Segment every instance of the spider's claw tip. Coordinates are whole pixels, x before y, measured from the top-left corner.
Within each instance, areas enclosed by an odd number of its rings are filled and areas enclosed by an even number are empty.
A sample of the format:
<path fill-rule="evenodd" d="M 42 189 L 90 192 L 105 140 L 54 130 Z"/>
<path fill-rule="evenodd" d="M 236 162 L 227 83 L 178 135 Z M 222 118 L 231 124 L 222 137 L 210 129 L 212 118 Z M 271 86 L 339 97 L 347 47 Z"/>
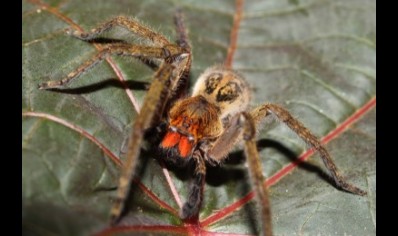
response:
<path fill-rule="evenodd" d="M 38 89 L 43 90 L 58 88 L 62 87 L 62 83 L 61 83 L 58 81 L 46 81 L 48 82 L 44 82 L 40 84 L 38 84 Z"/>
<path fill-rule="evenodd" d="M 367 192 L 363 190 L 359 189 L 358 194 L 361 196 L 367 196 Z"/>
<path fill-rule="evenodd" d="M 46 83 L 41 83 L 40 85 L 39 83 L 37 87 L 39 88 L 37 89 L 44 90 L 48 88 L 48 84 Z"/>
<path fill-rule="evenodd" d="M 361 196 L 367 196 L 367 192 L 363 190 L 359 189 L 355 189 L 355 191 L 351 191 L 351 193 Z"/>
<path fill-rule="evenodd" d="M 345 182 L 338 184 L 341 189 L 350 193 L 361 196 L 366 196 L 367 194 L 367 192 L 353 185 L 346 182 Z"/>

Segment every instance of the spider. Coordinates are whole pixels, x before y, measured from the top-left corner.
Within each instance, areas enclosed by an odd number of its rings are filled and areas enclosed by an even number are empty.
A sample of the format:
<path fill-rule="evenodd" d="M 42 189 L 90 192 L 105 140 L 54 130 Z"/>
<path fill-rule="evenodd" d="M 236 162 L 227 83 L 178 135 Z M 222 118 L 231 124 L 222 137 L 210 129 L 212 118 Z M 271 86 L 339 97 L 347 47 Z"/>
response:
<path fill-rule="evenodd" d="M 45 82 L 39 85 L 39 89 L 46 89 L 62 88 L 73 80 L 110 55 L 119 55 L 135 57 L 147 62 L 156 59 L 161 60 L 155 71 L 154 77 L 143 103 L 143 108 L 133 124 L 133 130 L 129 139 L 127 158 L 120 177 L 117 193 L 117 197 L 111 210 L 111 225 L 117 224 L 122 215 L 131 185 L 145 132 L 151 127 L 159 127 L 162 122 L 165 128 L 159 147 L 163 158 L 172 164 L 184 166 L 191 162 L 195 164 L 195 169 L 187 200 L 180 211 L 180 219 L 187 220 L 197 217 L 202 204 L 203 189 L 206 173 L 206 164 L 215 165 L 222 163 L 226 158 L 231 150 L 238 142 L 243 141 L 251 179 L 258 199 L 265 235 L 272 235 L 270 207 L 259 155 L 256 147 L 255 138 L 256 133 L 265 117 L 274 116 L 286 125 L 307 143 L 318 151 L 324 163 L 334 180 L 337 187 L 344 191 L 363 196 L 366 192 L 347 182 L 339 172 L 331 157 L 318 138 L 299 121 L 292 116 L 287 110 L 279 105 L 266 103 L 248 111 L 251 94 L 248 83 L 240 73 L 221 65 L 209 68 L 201 74 L 193 88 L 192 96 L 186 96 L 186 90 L 188 82 L 192 58 L 191 50 L 181 11 L 177 11 L 174 18 L 178 38 L 176 43 L 171 43 L 162 35 L 152 30 L 133 19 L 121 16 L 108 21 L 93 29 L 89 33 L 67 30 L 68 34 L 79 39 L 94 43 L 100 34 L 116 26 L 123 27 L 135 34 L 149 41 L 151 45 L 138 45 L 119 42 L 110 42 L 94 56 L 68 75 L 63 80 Z"/>

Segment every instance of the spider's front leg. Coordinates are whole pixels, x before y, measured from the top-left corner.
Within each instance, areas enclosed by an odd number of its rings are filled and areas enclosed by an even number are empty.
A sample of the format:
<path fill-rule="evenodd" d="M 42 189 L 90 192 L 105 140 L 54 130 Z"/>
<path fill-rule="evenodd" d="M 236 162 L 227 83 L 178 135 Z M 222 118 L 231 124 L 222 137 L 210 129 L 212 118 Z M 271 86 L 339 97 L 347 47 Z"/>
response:
<path fill-rule="evenodd" d="M 94 56 L 90 59 L 85 62 L 79 67 L 75 70 L 71 72 L 64 78 L 60 80 L 56 81 L 48 81 L 43 83 L 39 85 L 39 89 L 45 89 L 62 88 L 76 78 L 106 58 L 111 55 L 116 55 L 138 57 L 163 59 L 174 58 L 184 52 L 179 46 L 175 45 L 167 45 L 163 47 L 156 47 L 136 45 L 116 44 L 111 44 L 100 51 Z"/>
<path fill-rule="evenodd" d="M 131 18 L 123 16 L 118 16 L 108 21 L 103 23 L 89 32 L 74 31 L 70 29 L 66 29 L 66 33 L 70 35 L 85 41 L 89 41 L 94 39 L 104 32 L 108 31 L 113 28 L 117 26 L 124 28 L 133 33 L 141 37 L 150 41 L 156 45 L 161 46 L 166 45 L 170 43 L 164 36 L 152 30 L 148 27 Z"/>
<path fill-rule="evenodd" d="M 256 131 L 255 123 L 251 115 L 245 112 L 241 112 L 232 117 L 227 127 L 208 152 L 206 158 L 218 162 L 224 159 L 238 141 L 244 138 L 245 154 L 248 164 L 251 182 L 254 187 L 260 210 L 264 235 L 272 235 L 272 226 L 271 213 L 267 188 L 265 180 L 262 171 L 262 166 L 256 145 L 255 137 Z"/>
<path fill-rule="evenodd" d="M 121 217 L 134 175 L 135 169 L 142 144 L 145 131 L 153 124 L 157 123 L 156 118 L 160 118 L 162 117 L 156 114 L 162 114 L 164 110 L 165 105 L 172 95 L 174 88 L 173 86 L 176 85 L 186 67 L 190 57 L 190 54 L 182 54 L 178 56 L 173 64 L 163 62 L 156 74 L 142 105 L 146 109 L 142 109 L 135 121 L 133 125 L 133 130 L 129 139 L 127 155 L 119 181 L 116 199 L 111 210 L 111 224 L 116 224 Z"/>
<path fill-rule="evenodd" d="M 67 34 L 71 35 L 79 39 L 86 41 L 94 40 L 102 33 L 116 26 L 122 27 L 137 35 L 150 41 L 155 46 L 137 45 L 122 43 L 111 43 L 100 49 L 100 51 L 90 59 L 85 62 L 75 70 L 70 73 L 63 79 L 56 81 L 48 81 L 39 85 L 39 89 L 46 89 L 61 88 L 109 56 L 114 55 L 128 56 L 140 58 L 157 59 L 163 59 L 171 63 L 173 62 L 174 58 L 183 53 L 190 53 L 190 48 L 188 43 L 184 41 L 185 47 L 170 43 L 164 36 L 156 32 L 134 20 L 123 16 L 120 16 L 102 24 L 98 27 L 93 29 L 89 33 L 78 31 L 66 30 Z M 186 38 L 186 33 L 182 30 L 181 37 Z M 187 64 L 190 68 L 190 58 Z M 189 69 L 185 69 L 188 73 L 189 73 Z"/>
<path fill-rule="evenodd" d="M 136 119 L 133 126 L 133 131 L 129 139 L 127 155 L 127 159 L 122 171 L 119 181 L 116 200 L 113 205 L 111 211 L 111 225 L 117 224 L 122 214 L 131 186 L 144 135 L 145 130 L 149 128 L 152 124 L 157 123 L 157 120 L 163 117 L 156 114 L 163 114 L 165 108 L 170 100 L 173 96 L 178 87 L 180 80 L 185 78 L 189 74 L 191 63 L 191 56 L 188 42 L 184 41 L 186 48 L 182 47 L 177 47 L 179 52 L 172 56 L 169 54 L 156 73 L 155 78 L 150 87 L 144 100 L 143 108 Z M 204 161 L 196 159 L 198 163 L 197 167 L 203 167 L 198 169 L 197 173 L 195 177 L 196 186 L 203 186 L 204 176 L 201 175 L 205 167 L 204 165 L 198 165 Z M 191 205 L 200 205 L 201 198 L 196 199 L 192 196 Z M 192 188 L 191 195 L 195 197 L 197 192 L 201 193 L 202 188 Z M 180 29 L 179 38 L 186 40 L 186 33 L 184 29 Z M 176 15 L 176 25 L 183 25 L 181 15 Z"/>
<path fill-rule="evenodd" d="M 347 182 L 338 170 L 337 166 L 334 163 L 329 153 L 318 138 L 308 129 L 299 121 L 292 116 L 287 110 L 280 106 L 275 104 L 264 104 L 254 109 L 250 113 L 254 120 L 257 126 L 262 119 L 269 115 L 273 115 L 277 117 L 277 119 L 284 123 L 302 139 L 309 144 L 319 152 L 321 157 L 324 164 L 327 168 L 332 176 L 338 188 L 351 193 L 363 196 L 367 194 L 365 191 Z"/>
<path fill-rule="evenodd" d="M 193 181 L 191 184 L 187 200 L 184 204 L 180 212 L 180 217 L 183 219 L 188 219 L 197 216 L 199 212 L 203 198 L 203 190 L 205 181 L 206 171 L 206 167 L 204 158 L 200 150 L 196 150 L 193 154 L 192 157 L 195 162 L 195 168 L 193 177 Z"/>
<path fill-rule="evenodd" d="M 116 199 L 111 210 L 111 224 L 116 224 L 119 220 L 122 214 L 127 196 L 130 189 L 141 147 L 145 131 L 161 118 L 166 106 L 170 103 L 171 98 L 175 97 L 178 92 L 182 84 L 186 84 L 189 76 L 191 61 L 191 53 L 186 31 L 183 23 L 181 11 L 175 15 L 175 23 L 177 28 L 178 40 L 177 44 L 172 44 L 162 35 L 153 31 L 147 27 L 134 20 L 124 17 L 117 17 L 110 21 L 104 23 L 98 27 L 93 29 L 88 33 L 68 30 L 67 33 L 77 38 L 94 43 L 98 35 L 110 29 L 115 26 L 121 26 L 141 37 L 149 40 L 155 46 L 137 45 L 133 45 L 125 43 L 111 43 L 104 47 L 95 55 L 84 63 L 78 68 L 70 73 L 64 78 L 58 81 L 48 81 L 39 85 L 39 89 L 51 89 L 61 87 L 61 88 L 109 56 L 114 55 L 130 56 L 139 58 L 158 59 L 164 59 L 154 76 L 154 80 L 151 85 L 144 100 L 143 107 L 133 124 L 133 130 L 129 139 L 127 155 L 127 159 L 124 165 L 119 181 L 119 185 Z M 197 182 L 203 182 L 201 176 L 197 175 Z M 199 200 L 193 200 L 190 202 L 196 202 Z"/>

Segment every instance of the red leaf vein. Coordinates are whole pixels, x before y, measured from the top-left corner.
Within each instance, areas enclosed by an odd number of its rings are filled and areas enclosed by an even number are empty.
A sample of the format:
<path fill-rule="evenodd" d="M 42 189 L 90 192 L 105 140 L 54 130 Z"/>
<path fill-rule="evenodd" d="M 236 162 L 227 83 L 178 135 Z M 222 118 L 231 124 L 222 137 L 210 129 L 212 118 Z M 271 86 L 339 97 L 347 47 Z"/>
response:
<path fill-rule="evenodd" d="M 236 50 L 237 44 L 238 31 L 240 26 L 240 24 L 242 17 L 244 0 L 236 0 L 235 5 L 236 6 L 234 16 L 233 24 L 232 29 L 230 33 L 230 41 L 228 49 L 227 56 L 225 61 L 225 65 L 228 69 L 232 67 L 233 58 Z"/>
<path fill-rule="evenodd" d="M 47 119 L 65 126 L 79 133 L 83 136 L 90 140 L 98 146 L 116 165 L 121 166 L 122 166 L 122 163 L 118 157 L 114 154 L 103 144 L 96 138 L 92 135 L 90 134 L 80 127 L 73 124 L 65 120 L 55 116 L 49 114 L 37 112 L 22 112 L 22 116 L 31 117 L 35 117 Z"/>

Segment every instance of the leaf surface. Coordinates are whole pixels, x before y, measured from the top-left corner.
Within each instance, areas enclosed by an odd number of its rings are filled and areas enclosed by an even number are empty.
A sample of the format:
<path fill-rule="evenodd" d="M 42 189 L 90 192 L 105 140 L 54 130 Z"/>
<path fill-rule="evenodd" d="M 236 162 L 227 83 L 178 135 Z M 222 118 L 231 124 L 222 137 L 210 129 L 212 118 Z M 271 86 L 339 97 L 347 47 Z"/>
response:
<path fill-rule="evenodd" d="M 125 152 L 126 140 L 153 73 L 151 69 L 134 59 L 114 57 L 102 62 L 73 82 L 65 92 L 37 90 L 38 83 L 62 78 L 96 53 L 99 47 L 65 35 L 64 29 L 88 30 L 115 16 L 122 15 L 132 16 L 151 28 L 165 35 L 172 41 L 175 37 L 172 17 L 177 7 L 183 10 L 193 49 L 192 83 L 204 69 L 223 62 L 232 53 L 232 67 L 244 75 L 252 86 L 253 92 L 252 107 L 269 101 L 283 105 L 325 142 L 337 165 L 349 181 L 368 191 L 368 196 L 360 197 L 340 191 L 330 183 L 325 169 L 317 154 L 297 167 L 291 163 L 298 158 L 306 159 L 311 156 L 307 146 L 292 132 L 277 122 L 267 122 L 264 129 L 259 133 L 258 142 L 264 175 L 268 177 L 275 235 L 344 235 L 375 235 L 376 170 L 375 121 L 376 34 L 374 1 L 276 1 L 246 1 L 243 6 L 241 19 L 238 26 L 233 26 L 236 9 L 234 1 L 92 1 L 32 1 L 23 1 L 22 49 L 23 61 L 22 94 L 22 162 L 23 232 L 27 235 L 141 234 L 218 234 L 259 234 L 262 226 L 258 224 L 257 209 L 249 182 L 241 146 L 237 148 L 222 166 L 208 169 L 203 206 L 200 213 L 200 221 L 188 225 L 178 218 L 179 205 L 187 196 L 190 174 L 180 170 L 166 170 L 155 159 L 150 146 L 144 146 L 137 175 L 139 179 L 133 186 L 129 212 L 120 227 L 108 228 L 108 216 Z M 146 41 L 119 28 L 104 34 L 105 38 L 117 38 L 133 43 L 144 43 Z M 237 38 L 236 49 L 231 49 L 231 33 L 235 29 Z M 126 81 L 130 90 L 124 90 L 119 80 Z"/>

